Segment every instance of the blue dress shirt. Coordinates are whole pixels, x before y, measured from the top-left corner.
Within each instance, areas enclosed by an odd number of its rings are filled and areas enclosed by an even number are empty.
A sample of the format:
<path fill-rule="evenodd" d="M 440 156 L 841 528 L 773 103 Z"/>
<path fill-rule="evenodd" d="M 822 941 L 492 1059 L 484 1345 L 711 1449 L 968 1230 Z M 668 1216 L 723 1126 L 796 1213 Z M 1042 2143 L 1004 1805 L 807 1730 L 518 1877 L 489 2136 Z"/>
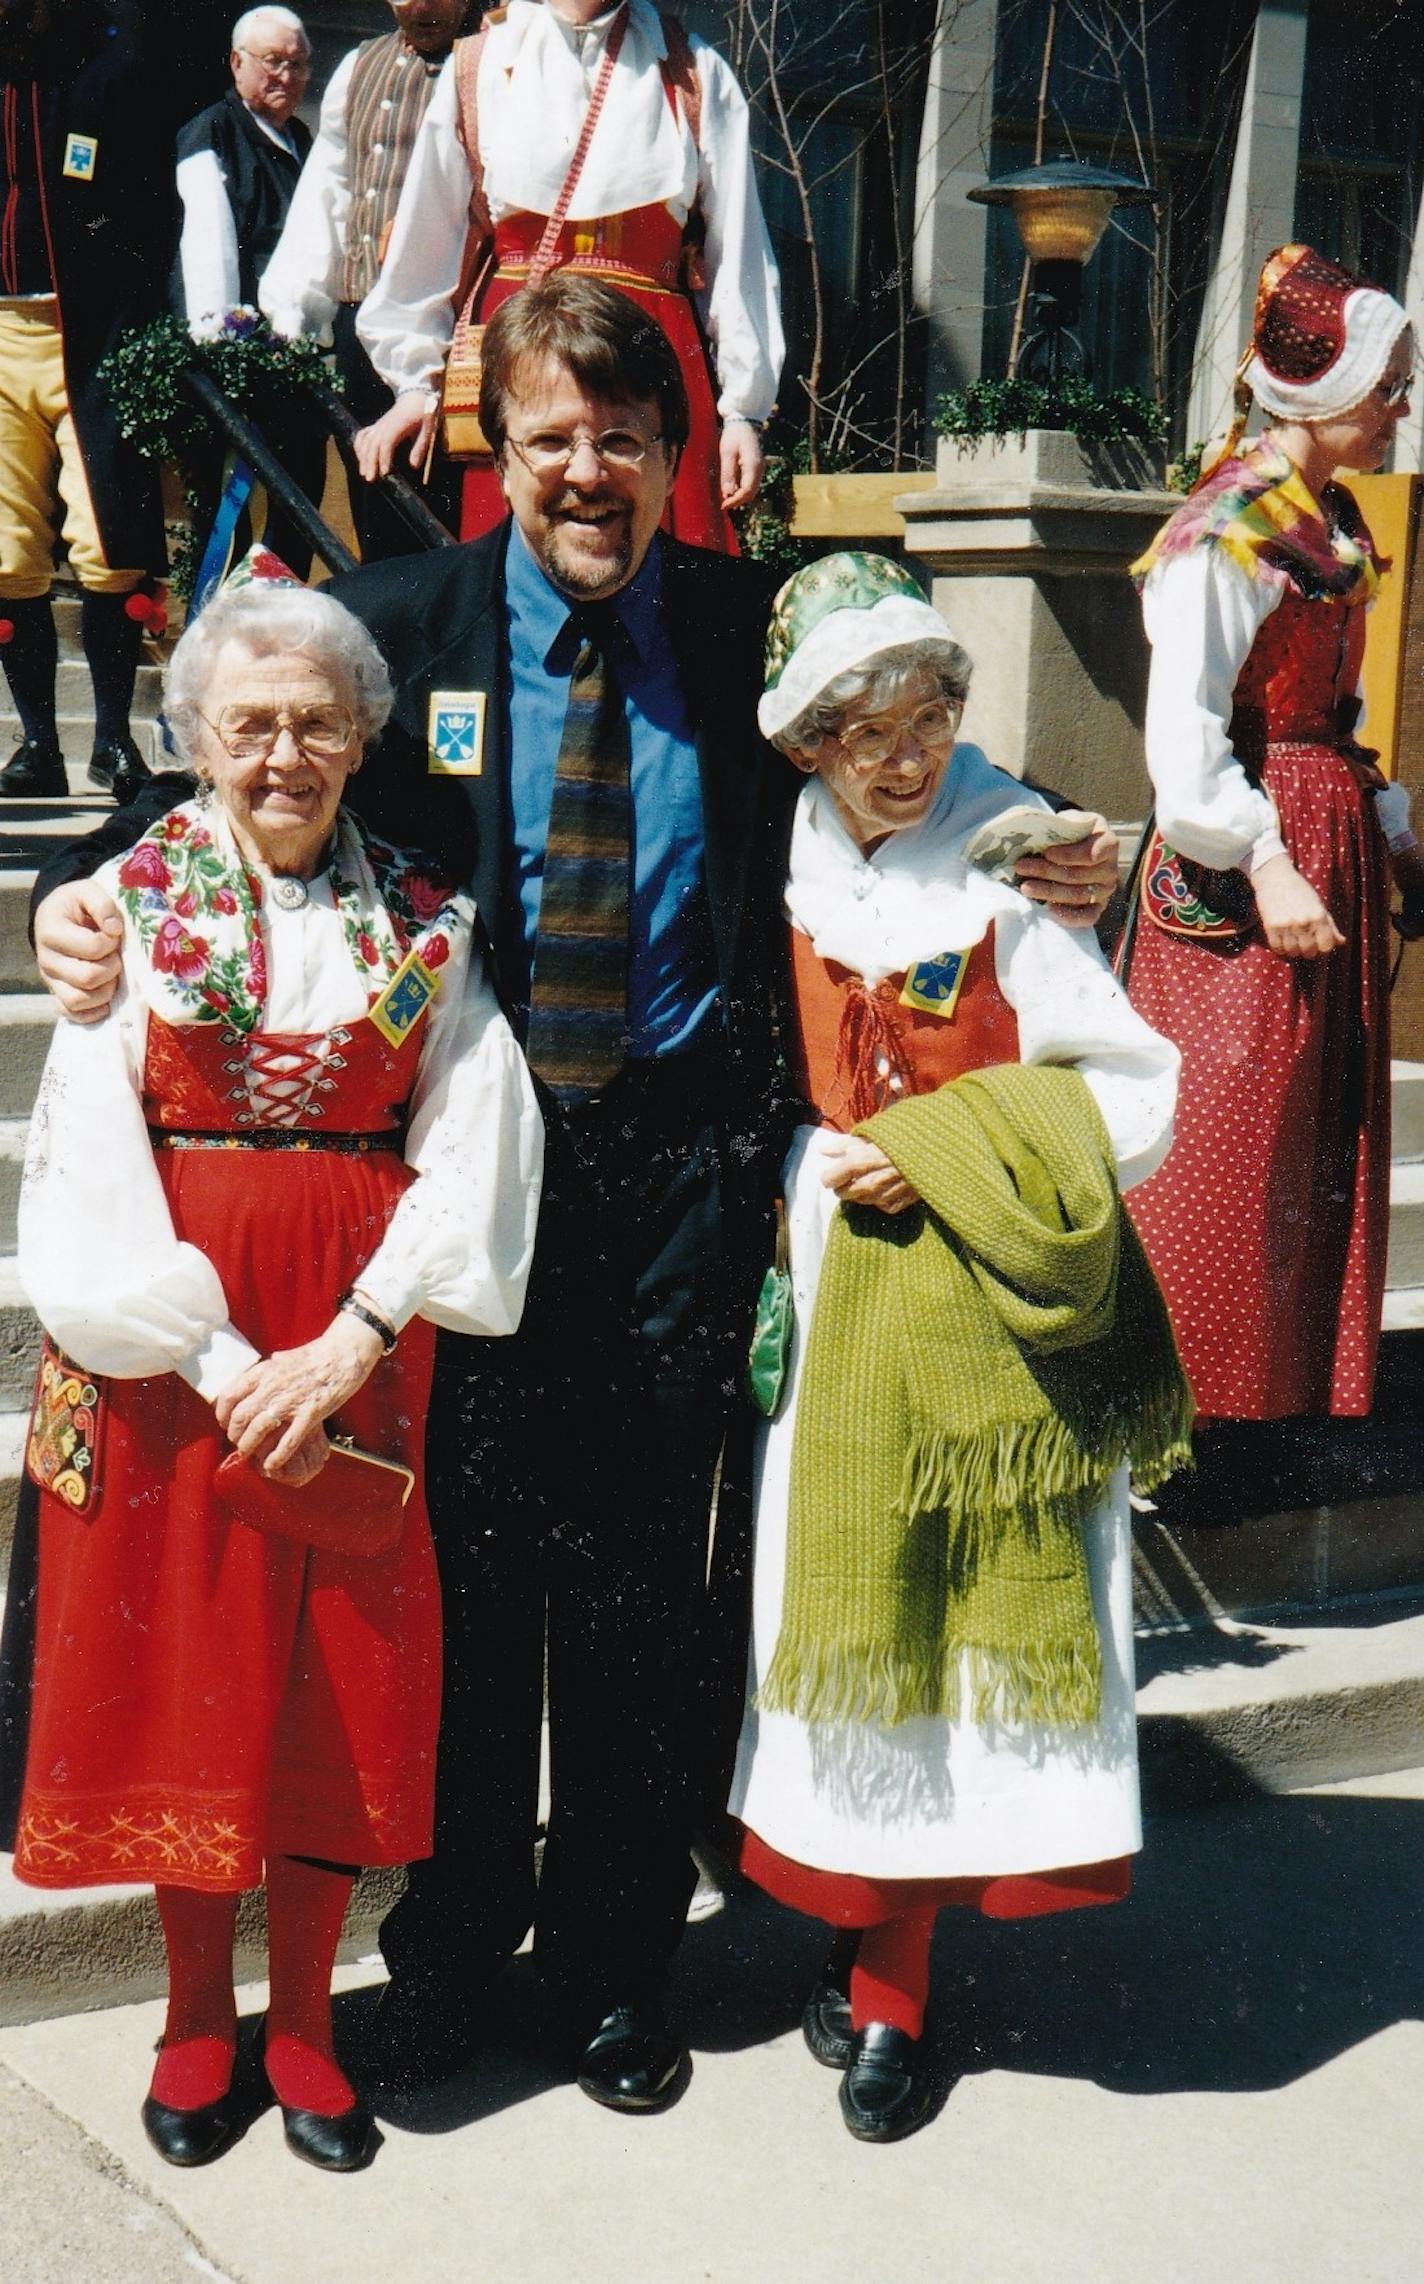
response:
<path fill-rule="evenodd" d="M 633 834 L 628 1009 L 632 1059 L 675 1054 L 690 1047 L 717 1000 L 715 966 L 704 882 L 704 835 L 697 756 L 662 612 L 660 546 L 656 537 L 634 579 L 611 600 L 620 632 L 611 666 L 623 693 L 629 726 Z M 505 571 L 511 675 L 505 703 L 509 833 L 499 951 L 504 992 L 521 1039 L 527 1028 L 529 990 L 541 892 L 548 817 L 576 647 L 569 600 L 548 580 L 516 524 L 511 534 Z"/>

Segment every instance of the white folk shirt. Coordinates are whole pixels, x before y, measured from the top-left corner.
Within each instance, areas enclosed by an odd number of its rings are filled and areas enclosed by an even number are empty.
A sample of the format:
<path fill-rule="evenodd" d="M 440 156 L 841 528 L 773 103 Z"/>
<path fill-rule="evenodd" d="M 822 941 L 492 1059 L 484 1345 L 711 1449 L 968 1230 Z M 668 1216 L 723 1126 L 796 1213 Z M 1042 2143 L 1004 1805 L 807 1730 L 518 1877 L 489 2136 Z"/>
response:
<path fill-rule="evenodd" d="M 1145 724 L 1146 760 L 1154 791 L 1157 826 L 1170 847 L 1195 862 L 1219 870 L 1239 868 L 1248 874 L 1285 850 L 1275 806 L 1267 790 L 1254 785 L 1232 749 L 1229 732 L 1236 683 L 1262 625 L 1287 591 L 1283 582 L 1250 576 L 1217 546 L 1202 546 L 1156 564 L 1145 582 L 1141 604 L 1152 655 Z M 1409 839 L 1408 794 L 1393 784 L 1375 796 L 1381 826 L 1393 846 Z"/>
<path fill-rule="evenodd" d="M 659 66 L 667 50 L 657 12 L 647 0 L 630 0 L 628 30 L 568 213 L 575 222 L 663 202 L 680 225 L 698 204 L 706 225 L 706 289 L 695 298 L 713 353 L 720 415 L 765 419 L 773 411 L 785 350 L 778 283 L 754 179 L 747 105 L 729 64 L 695 35 L 690 41 L 701 88 L 700 150 L 680 110 L 670 106 Z M 486 198 L 492 221 L 512 212 L 548 214 L 556 203 L 582 128 L 614 12 L 581 29 L 567 24 L 540 0 L 511 0 L 503 20 L 489 28 L 478 81 L 478 129 Z M 453 329 L 452 297 L 461 269 L 472 177 L 458 129 L 454 63 L 446 65 L 417 140 L 381 278 L 359 312 L 358 333 L 381 377 L 396 392 L 438 386 Z"/>
<path fill-rule="evenodd" d="M 220 1279 L 207 1255 L 176 1237 L 144 1120 L 142 1090 L 148 1023 L 145 960 L 129 940 L 120 992 L 108 1017 L 97 1026 L 57 1025 L 36 1107 L 20 1205 L 19 1262 L 22 1283 L 43 1325 L 64 1351 L 88 1370 L 127 1379 L 177 1371 L 209 1401 L 258 1356 L 233 1321 Z M 374 1308 L 398 1329 L 417 1314 L 460 1334 L 508 1334 L 518 1326 L 532 1256 L 543 1158 L 543 1127 L 528 1072 L 465 928 L 451 934 L 451 955 L 429 1012 L 404 1149 L 405 1161 L 417 1171 L 359 1281 Z M 311 882 L 308 904 L 289 913 L 264 892 L 260 916 L 269 967 L 264 1030 L 309 1033 L 365 1016 L 368 992 L 355 969 L 326 875 Z M 117 860 L 95 874 L 98 885 L 115 895 Z"/>

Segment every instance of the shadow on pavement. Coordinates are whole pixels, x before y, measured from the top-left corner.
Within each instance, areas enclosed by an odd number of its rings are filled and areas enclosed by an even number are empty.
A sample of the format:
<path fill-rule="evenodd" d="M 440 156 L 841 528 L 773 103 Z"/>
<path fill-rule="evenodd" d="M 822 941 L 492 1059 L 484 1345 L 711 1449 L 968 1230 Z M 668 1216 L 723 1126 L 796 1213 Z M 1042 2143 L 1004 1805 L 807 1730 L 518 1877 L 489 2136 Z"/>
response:
<path fill-rule="evenodd" d="M 1012 1924 L 945 1912 L 936 1939 L 929 2037 L 945 2100 L 961 2075 L 998 2069 L 1084 2080 L 1125 2095 L 1263 2091 L 1290 2084 L 1362 2041 L 1424 2012 L 1424 1802 L 1352 1796 L 1263 1796 L 1152 1822 L 1131 1901 L 1119 1906 Z M 828 1938 L 820 1924 L 800 1919 L 739 1881 L 720 1916 L 690 1928 L 678 1955 L 670 1999 L 696 2053 L 740 2051 L 793 2032 Z M 381 2113 L 404 2130 L 439 2135 L 569 2082 L 541 2045 L 532 1964 L 517 1959 L 491 1994 L 489 2045 L 472 2068 L 414 2103 Z M 338 2002 L 342 2044 L 353 2056 L 373 1993 L 353 1992 Z M 807 2056 L 809 2101 L 827 2075 Z"/>

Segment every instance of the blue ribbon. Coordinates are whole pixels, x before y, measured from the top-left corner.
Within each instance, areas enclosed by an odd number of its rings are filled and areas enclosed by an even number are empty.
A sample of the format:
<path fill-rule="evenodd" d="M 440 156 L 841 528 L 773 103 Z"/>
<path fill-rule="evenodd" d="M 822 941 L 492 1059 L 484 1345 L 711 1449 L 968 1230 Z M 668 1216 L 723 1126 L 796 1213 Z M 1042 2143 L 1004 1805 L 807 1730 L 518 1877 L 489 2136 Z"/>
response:
<path fill-rule="evenodd" d="M 187 616 L 190 623 L 212 598 L 229 570 L 238 522 L 249 500 L 256 481 L 253 469 L 240 457 L 230 455 L 226 464 L 225 479 L 211 531 L 202 555 Z"/>

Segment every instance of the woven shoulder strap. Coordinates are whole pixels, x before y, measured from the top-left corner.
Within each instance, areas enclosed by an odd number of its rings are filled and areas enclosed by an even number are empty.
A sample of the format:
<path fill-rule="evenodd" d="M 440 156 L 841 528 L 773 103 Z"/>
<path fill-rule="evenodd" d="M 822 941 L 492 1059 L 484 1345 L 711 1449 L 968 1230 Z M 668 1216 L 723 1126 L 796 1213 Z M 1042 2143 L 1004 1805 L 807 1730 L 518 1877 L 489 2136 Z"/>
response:
<path fill-rule="evenodd" d="M 694 141 L 701 152 L 701 117 L 702 95 L 700 79 L 688 34 L 680 18 L 668 13 L 659 12 L 667 51 L 661 65 L 664 83 L 675 109 L 678 98 Z"/>
<path fill-rule="evenodd" d="M 488 237 L 492 227 L 484 190 L 484 173 L 478 142 L 478 77 L 490 25 L 503 20 L 503 8 L 491 11 L 485 18 L 476 34 L 456 40 L 453 51 L 456 89 L 457 129 L 470 166 L 471 186 L 468 214 L 471 234 L 480 238 Z"/>

